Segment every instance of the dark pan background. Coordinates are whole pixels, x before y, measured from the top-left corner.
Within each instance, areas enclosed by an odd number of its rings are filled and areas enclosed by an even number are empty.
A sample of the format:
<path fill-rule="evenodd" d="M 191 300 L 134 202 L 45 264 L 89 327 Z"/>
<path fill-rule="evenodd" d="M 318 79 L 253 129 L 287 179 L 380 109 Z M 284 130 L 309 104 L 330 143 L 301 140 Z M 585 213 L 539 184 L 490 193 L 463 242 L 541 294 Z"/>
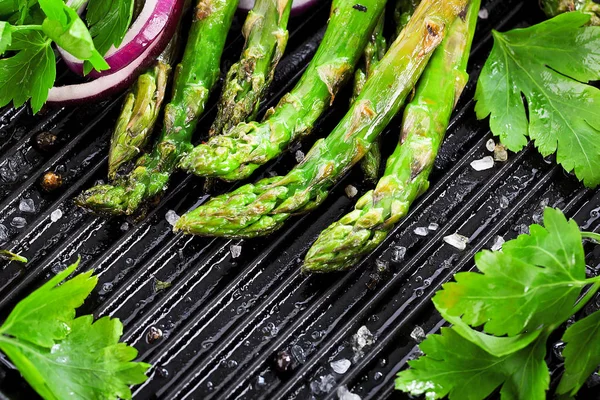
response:
<path fill-rule="evenodd" d="M 333 188 L 327 202 L 311 214 L 291 220 L 278 234 L 255 240 L 230 240 L 174 235 L 164 216 L 169 209 L 181 214 L 207 200 L 202 180 L 177 172 L 166 195 L 142 219 L 102 218 L 76 208 L 71 198 L 106 176 L 106 160 L 110 136 L 122 97 L 79 108 L 49 109 L 33 117 L 27 107 L 0 110 L 0 222 L 5 228 L 1 246 L 29 257 L 29 264 L 0 263 L 0 319 L 4 318 L 14 304 L 81 255 L 81 270 L 94 269 L 101 281 L 80 312 L 119 317 L 125 326 L 124 340 L 138 349 L 140 358 L 155 365 L 145 385 L 134 388 L 136 399 L 333 399 L 339 386 L 345 385 L 364 399 L 405 398 L 392 390 L 394 376 L 414 354 L 416 340 L 410 336 L 416 326 L 433 333 L 444 323 L 429 302 L 434 292 L 456 272 L 473 269 L 473 255 L 482 248 L 489 248 L 498 234 L 510 240 L 532 223 L 541 221 L 543 206 L 559 207 L 590 231 L 599 229 L 600 192 L 586 189 L 551 160 L 543 158 L 530 146 L 489 170 L 476 172 L 469 163 L 490 154 L 484 144 L 492 137 L 487 122 L 475 120 L 473 97 L 477 76 L 492 46 L 491 29 L 505 30 L 529 25 L 543 20 L 536 1 L 484 0 L 487 19 L 480 19 L 470 69 L 472 78 L 460 101 L 433 174 L 431 188 L 379 249 L 348 273 L 306 277 L 298 272 L 302 258 L 320 231 L 351 209 L 354 203 L 343 190 L 350 183 L 359 189 L 359 195 L 370 189 L 357 168 Z M 279 66 L 266 106 L 271 106 L 294 85 L 317 48 L 324 31 L 330 3 L 325 2 L 315 10 L 294 19 L 290 27 L 291 37 L 287 52 Z M 341 93 L 330 111 L 321 118 L 312 137 L 262 170 L 259 175 L 287 172 L 295 163 L 295 150 L 307 151 L 316 138 L 326 136 L 347 109 L 348 93 Z M 0 399 L 33 399 L 37 397 L 4 357 L 0 355 Z M 239 55 L 243 42 L 240 34 L 241 16 L 235 22 L 224 57 L 223 72 Z M 66 180 L 62 188 L 49 194 L 42 191 L 38 181 L 45 171 L 57 171 Z M 358 358 L 353 349 L 353 337 L 363 325 L 374 335 L 374 343 Z M 456 232 L 471 238 L 466 251 L 460 251 L 444 243 L 443 237 Z M 60 140 L 53 148 L 42 151 L 36 143 L 39 132 L 54 132 Z M 215 114 L 214 95 L 197 133 L 197 140 L 204 138 Z M 400 120 L 396 118 L 385 133 L 385 149 L 389 154 L 397 140 Z M 345 374 L 333 373 L 330 361 L 348 358 L 353 364 Z M 550 347 L 548 354 L 554 381 L 560 376 L 560 357 Z M 589 274 L 596 274 L 600 249 L 589 248 Z M 287 353 L 292 361 L 287 371 L 278 370 L 275 361 L 279 352 Z M 35 213 L 24 213 L 18 210 L 22 197 L 35 200 Z M 439 229 L 422 238 L 413 229 L 438 223 Z M 146 336 L 150 328 L 160 328 L 164 337 L 149 343 Z M 11 225 L 15 217 L 24 217 L 28 225 L 17 229 Z M 156 280 L 172 282 L 172 287 L 156 292 Z M 233 259 L 229 248 L 234 244 L 242 247 L 241 256 Z M 333 383 L 328 392 L 318 391 L 317 381 Z M 63 218 L 53 223 L 49 215 L 60 208 Z M 231 186 L 222 184 L 216 191 L 226 191 Z"/>

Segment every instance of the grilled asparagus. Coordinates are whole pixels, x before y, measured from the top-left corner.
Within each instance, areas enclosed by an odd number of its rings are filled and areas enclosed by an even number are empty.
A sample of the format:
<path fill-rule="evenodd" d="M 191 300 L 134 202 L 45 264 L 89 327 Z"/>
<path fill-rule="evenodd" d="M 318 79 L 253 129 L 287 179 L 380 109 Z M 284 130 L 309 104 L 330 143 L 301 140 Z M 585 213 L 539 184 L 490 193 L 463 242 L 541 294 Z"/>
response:
<path fill-rule="evenodd" d="M 220 101 L 218 107 L 218 114 L 209 132 L 210 136 L 219 135 L 227 132 L 239 123 L 255 119 L 262 99 L 273 78 L 275 68 L 284 52 L 288 38 L 287 25 L 292 4 L 292 0 L 257 0 L 253 8 L 249 13 L 242 29 L 246 43 L 240 60 L 231 67 L 227 75 Z"/>
<path fill-rule="evenodd" d="M 356 7 L 355 0 L 333 0 L 331 16 L 324 38 L 311 62 L 300 80 L 293 90 L 284 96 L 276 107 L 268 111 L 264 121 L 260 123 L 255 122 L 243 123 L 223 135 L 213 137 L 206 143 L 198 146 L 181 160 L 180 167 L 200 176 L 217 177 L 226 180 L 237 180 L 246 178 L 257 168 L 283 152 L 292 141 L 309 134 L 317 119 L 331 104 L 340 87 L 351 75 L 385 6 L 385 0 L 366 0 L 361 2 L 361 7 Z"/>
<path fill-rule="evenodd" d="M 590 14 L 592 17 L 590 21 L 590 25 L 600 25 L 600 4 L 594 0 L 542 0 L 541 3 L 546 14 L 552 17 L 562 13 L 577 10 Z"/>
<path fill-rule="evenodd" d="M 166 189 L 170 176 L 176 167 L 181 156 L 192 148 L 191 139 L 199 117 L 204 111 L 204 107 L 214 83 L 218 80 L 220 59 L 238 1 L 234 0 L 199 0 L 193 13 L 194 17 L 182 61 L 177 67 L 173 96 L 170 103 L 165 108 L 164 125 L 161 135 L 152 152 L 138 159 L 135 169 L 127 176 L 118 180 L 114 185 L 99 185 L 80 195 L 76 200 L 78 204 L 97 212 L 116 215 L 121 214 L 133 214 L 142 203 L 161 193 Z"/>
<path fill-rule="evenodd" d="M 405 109 L 400 143 L 388 161 L 384 175 L 374 190 L 369 192 L 359 199 L 354 210 L 322 232 L 306 256 L 303 270 L 311 272 L 325 272 L 338 271 L 351 267 L 362 257 L 382 242 L 397 222 L 407 214 L 410 204 L 429 187 L 428 178 L 448 126 L 452 111 L 469 78 L 466 69 L 481 0 L 472 0 L 466 17 L 457 19 L 450 29 L 448 36 L 436 51 L 419 82 L 415 96 Z"/>
<path fill-rule="evenodd" d="M 308 211 L 318 206 L 325 199 L 332 184 L 368 152 L 372 143 L 399 110 L 418 79 L 433 53 L 445 36 L 448 29 L 458 14 L 464 10 L 468 0 L 451 0 L 442 2 L 435 0 L 424 0 L 418 8 L 406 28 L 393 44 L 378 65 L 347 114 L 328 137 L 317 141 L 302 163 L 285 176 L 274 177 L 243 186 L 233 192 L 214 198 L 204 205 L 182 216 L 175 226 L 175 230 L 202 235 L 241 237 L 253 237 L 268 234 L 278 229 L 291 215 Z"/>

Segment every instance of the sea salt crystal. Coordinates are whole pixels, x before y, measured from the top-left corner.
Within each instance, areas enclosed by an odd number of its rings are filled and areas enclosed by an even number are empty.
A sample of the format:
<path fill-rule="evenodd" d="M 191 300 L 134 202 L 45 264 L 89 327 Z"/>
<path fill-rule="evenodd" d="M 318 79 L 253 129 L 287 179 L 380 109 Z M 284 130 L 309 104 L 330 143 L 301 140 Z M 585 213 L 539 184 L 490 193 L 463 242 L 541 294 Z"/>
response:
<path fill-rule="evenodd" d="M 344 374 L 347 372 L 351 365 L 351 361 L 347 359 L 342 359 L 338 360 L 332 361 L 330 363 L 332 370 L 338 374 Z"/>
<path fill-rule="evenodd" d="M 358 330 L 356 334 L 353 335 L 353 342 L 352 346 L 354 353 L 354 361 L 357 361 L 364 356 L 364 348 L 373 344 L 375 340 L 373 335 L 370 331 L 366 326 L 361 326 Z"/>
<path fill-rule="evenodd" d="M 231 257 L 234 258 L 234 259 L 239 257 L 240 256 L 242 251 L 242 247 L 238 245 L 231 245 L 230 247 Z"/>
<path fill-rule="evenodd" d="M 9 239 L 9 235 L 8 228 L 4 225 L 0 224 L 0 243 L 4 243 L 5 242 Z"/>
<path fill-rule="evenodd" d="M 298 163 L 302 162 L 304 160 L 305 156 L 305 155 L 301 150 L 297 150 L 295 154 L 295 158 Z"/>
<path fill-rule="evenodd" d="M 493 152 L 494 152 L 496 145 L 494 140 L 493 139 L 489 139 L 486 143 L 486 147 L 488 151 Z"/>
<path fill-rule="evenodd" d="M 129 223 L 127 222 L 123 222 L 125 223 L 121 224 L 120 228 L 122 231 L 126 231 L 129 230 Z"/>
<path fill-rule="evenodd" d="M 406 247 L 401 246 L 397 246 L 392 249 L 392 256 L 391 258 L 393 262 L 399 262 L 403 260 L 405 256 L 407 251 Z"/>
<path fill-rule="evenodd" d="M 487 9 L 483 8 L 481 8 L 478 14 L 479 18 L 484 19 L 482 20 L 488 19 L 489 15 L 489 11 Z"/>
<path fill-rule="evenodd" d="M 414 233 L 419 236 L 427 236 L 429 232 L 428 228 L 424 227 L 418 227 L 414 229 Z"/>
<path fill-rule="evenodd" d="M 62 218 L 63 214 L 61 210 L 60 209 L 56 209 L 51 213 L 50 218 L 52 222 L 56 222 Z"/>
<path fill-rule="evenodd" d="M 339 400 L 361 400 L 360 396 L 349 391 L 347 387 L 345 386 L 339 386 L 337 390 L 337 395 Z"/>
<path fill-rule="evenodd" d="M 18 229 L 25 227 L 27 225 L 27 221 L 24 218 L 20 217 L 14 217 L 11 223 L 12 226 Z"/>
<path fill-rule="evenodd" d="M 358 193 L 358 191 L 355 186 L 349 185 L 347 187 L 346 185 L 345 191 L 346 195 L 350 198 L 354 198 Z"/>
<path fill-rule="evenodd" d="M 334 377 L 331 375 L 324 375 L 326 376 L 321 376 L 315 381 L 311 382 L 310 387 L 311 390 L 314 394 L 329 393 L 336 383 Z"/>
<path fill-rule="evenodd" d="M 491 250 L 493 251 L 497 251 L 501 250 L 503 245 L 505 242 L 504 238 L 501 236 L 497 235 L 494 240 L 493 245 L 492 243 Z"/>
<path fill-rule="evenodd" d="M 426 337 L 426 334 L 422 327 L 418 326 L 416 326 L 411 333 L 410 336 L 418 343 L 422 342 Z"/>
<path fill-rule="evenodd" d="M 437 231 L 439 227 L 439 224 L 435 223 L 430 223 L 428 227 L 428 230 L 433 231 Z"/>
<path fill-rule="evenodd" d="M 486 156 L 481 159 L 472 161 L 470 165 L 474 170 L 479 171 L 487 170 L 493 168 L 494 164 L 494 158 L 491 156 Z"/>
<path fill-rule="evenodd" d="M 444 237 L 444 241 L 448 244 L 460 250 L 465 250 L 468 242 L 468 238 L 464 236 L 457 233 L 454 233 L 454 234 Z"/>
<path fill-rule="evenodd" d="M 165 217 L 168 223 L 173 226 L 176 224 L 180 217 L 174 210 L 168 210 L 165 215 Z"/>
<path fill-rule="evenodd" d="M 508 208 L 509 204 L 510 206 L 510 202 L 509 200 L 506 196 L 502 195 L 499 202 L 501 208 L 504 209 Z"/>
<path fill-rule="evenodd" d="M 508 160 L 508 154 L 505 146 L 499 144 L 495 146 L 494 151 L 494 160 L 500 162 L 504 162 Z"/>
<path fill-rule="evenodd" d="M 35 204 L 33 200 L 28 198 L 22 198 L 20 201 L 19 205 L 19 209 L 21 212 L 28 213 L 34 213 L 35 211 Z"/>

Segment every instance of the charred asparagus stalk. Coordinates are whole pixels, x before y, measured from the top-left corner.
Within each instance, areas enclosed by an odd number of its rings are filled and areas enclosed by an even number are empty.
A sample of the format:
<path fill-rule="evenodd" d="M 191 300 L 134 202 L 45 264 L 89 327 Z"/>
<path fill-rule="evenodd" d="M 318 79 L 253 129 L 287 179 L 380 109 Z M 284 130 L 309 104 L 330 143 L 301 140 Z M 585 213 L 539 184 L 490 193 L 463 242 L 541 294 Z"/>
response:
<path fill-rule="evenodd" d="M 182 61 L 177 67 L 173 96 L 170 103 L 165 108 L 164 125 L 161 135 L 152 152 L 139 158 L 135 168 L 128 176 L 119 180 L 113 185 L 99 185 L 80 195 L 76 200 L 79 205 L 101 213 L 114 214 L 133 214 L 143 202 L 163 192 L 166 188 L 171 174 L 176 167 L 181 156 L 192 148 L 191 139 L 199 117 L 204 111 L 204 107 L 211 90 L 218 78 L 220 59 L 238 0 L 199 0 L 193 13 L 194 17 Z"/>
<path fill-rule="evenodd" d="M 600 25 L 600 4 L 594 0 L 542 0 L 541 3 L 546 14 L 552 17 L 562 13 L 577 10 L 590 14 L 592 17 L 590 21 L 590 25 Z"/>
<path fill-rule="evenodd" d="M 351 75 L 385 6 L 385 0 L 364 0 L 358 8 L 354 0 L 333 0 L 330 20 L 323 40 L 307 69 L 294 89 L 283 97 L 277 107 L 268 111 L 264 121 L 260 123 L 255 122 L 243 123 L 223 135 L 211 138 L 207 143 L 199 145 L 183 158 L 180 164 L 182 168 L 200 176 L 217 177 L 226 180 L 237 180 L 246 178 L 257 168 L 283 152 L 293 140 L 309 134 L 317 119 L 331 104 L 340 87 Z"/>
<path fill-rule="evenodd" d="M 283 55 L 288 39 L 287 25 L 292 4 L 292 0 L 257 0 L 253 8 L 248 15 L 242 31 L 246 39 L 246 43 L 240 60 L 231 67 L 226 78 L 221 98 L 218 107 L 218 114 L 209 132 L 210 136 L 219 135 L 227 132 L 233 127 L 242 122 L 255 119 L 261 101 L 273 78 L 275 68 Z"/>
<path fill-rule="evenodd" d="M 405 109 L 400 143 L 388 161 L 384 175 L 374 190 L 369 192 L 359 199 L 354 210 L 322 232 L 306 256 L 303 270 L 311 272 L 325 272 L 338 271 L 351 267 L 363 256 L 380 244 L 398 221 L 405 216 L 414 200 L 429 188 L 428 178 L 447 129 L 453 109 L 468 80 L 466 69 L 481 0 L 472 0 L 465 18 L 458 18 L 452 26 L 447 37 L 435 53 L 423 74 L 414 98 Z"/>
<path fill-rule="evenodd" d="M 367 79 L 373 71 L 375 66 L 383 57 L 387 49 L 387 43 L 383 33 L 385 17 L 385 13 L 383 13 L 368 43 L 365 48 L 363 63 L 355 72 L 354 81 L 353 95 L 351 99 L 351 104 L 357 98 Z M 380 140 L 377 139 L 370 151 L 365 156 L 360 163 L 361 168 L 365 176 L 371 181 L 376 182 L 378 178 L 379 170 L 381 162 L 381 157 Z"/>
<path fill-rule="evenodd" d="M 109 153 L 109 179 L 114 180 L 120 168 L 131 161 L 140 154 L 150 138 L 162 106 L 167 85 L 175 57 L 177 45 L 177 35 L 172 39 L 163 52 L 157 59 L 153 66 L 140 76 L 130 91 L 126 96 L 111 139 L 111 145 Z"/>
<path fill-rule="evenodd" d="M 447 30 L 458 14 L 464 10 L 468 0 L 423 0 L 406 28 L 393 44 L 378 65 L 347 114 L 328 137 L 317 141 L 303 162 L 285 176 L 271 178 L 243 186 L 235 191 L 212 199 L 206 204 L 186 214 L 177 223 L 174 229 L 194 234 L 219 236 L 252 237 L 268 234 L 278 229 L 293 214 L 309 211 L 322 203 L 333 183 L 362 158 L 369 150 L 373 142 L 399 110 L 418 79 L 433 53 L 445 36 Z"/>

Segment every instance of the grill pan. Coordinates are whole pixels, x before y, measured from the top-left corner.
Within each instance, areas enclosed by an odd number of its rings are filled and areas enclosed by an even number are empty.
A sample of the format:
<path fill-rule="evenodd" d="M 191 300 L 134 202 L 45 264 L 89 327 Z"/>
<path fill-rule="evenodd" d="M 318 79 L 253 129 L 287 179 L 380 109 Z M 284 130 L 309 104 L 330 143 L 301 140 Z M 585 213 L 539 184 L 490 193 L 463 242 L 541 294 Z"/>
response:
<path fill-rule="evenodd" d="M 325 204 L 308 215 L 294 218 L 277 235 L 251 240 L 200 238 L 173 234 L 164 214 L 171 210 L 181 214 L 207 200 L 203 180 L 177 172 L 166 195 L 142 219 L 101 218 L 75 207 L 73 197 L 106 176 L 109 139 L 123 97 L 80 108 L 48 109 L 33 117 L 27 107 L 0 110 L 0 225 L 0 246 L 29 257 L 29 264 L 0 263 L 0 320 L 18 301 L 81 255 L 81 271 L 93 268 L 101 281 L 80 311 L 121 318 L 125 328 L 124 340 L 138 349 L 141 360 L 154 364 L 146 383 L 133 389 L 135 399 L 337 399 L 337 389 L 344 385 L 363 399 L 407 398 L 393 390 L 393 377 L 415 354 L 419 334 L 437 331 L 444 323 L 429 301 L 436 290 L 456 272 L 473 269 L 473 255 L 482 248 L 490 248 L 498 234 L 508 240 L 540 221 L 544 206 L 558 207 L 588 230 L 600 229 L 600 191 L 586 189 L 551 160 L 542 158 L 532 146 L 487 170 L 476 172 L 469 163 L 487 155 L 486 142 L 492 137 L 487 122 L 476 121 L 473 98 L 476 80 L 492 45 L 491 29 L 506 30 L 539 22 L 544 18 L 535 1 L 485 0 L 486 19 L 480 18 L 470 65 L 471 79 L 458 105 L 431 178 L 431 188 L 381 246 L 348 273 L 306 277 L 298 272 L 303 256 L 320 231 L 350 210 L 354 202 L 345 195 L 344 187 L 354 185 L 362 194 L 370 188 L 357 168 L 335 186 Z M 276 103 L 298 80 L 323 37 L 330 4 L 325 3 L 290 22 L 290 41 L 263 109 Z M 258 177 L 287 171 L 295 164 L 295 151 L 307 151 L 316 138 L 328 134 L 347 109 L 348 93 L 343 93 L 317 124 L 313 137 L 259 171 Z M 38 398 L 6 358 L 0 355 L 0 399 L 33 399 Z M 223 72 L 238 58 L 242 47 L 241 18 L 236 18 L 223 58 Z M 62 174 L 64 186 L 50 194 L 42 191 L 38 181 L 46 170 Z M 457 232 L 470 238 L 466 251 L 460 251 L 444 243 L 443 237 Z M 215 114 L 215 94 L 195 136 L 203 139 Z M 41 132 L 53 132 L 59 139 L 54 147 L 42 149 L 35 142 Z M 391 149 L 397 139 L 400 121 L 397 117 L 384 133 Z M 358 350 L 355 335 L 367 330 L 373 335 L 373 344 Z M 595 274 L 600 261 L 599 249 L 588 254 L 589 274 Z M 332 370 L 331 362 L 343 359 L 353 362 L 343 375 Z M 35 212 L 23 213 L 18 208 L 22 197 L 35 200 Z M 414 234 L 415 228 L 438 224 L 439 228 L 424 237 Z M 558 368 L 561 360 L 548 351 L 551 370 Z M 15 229 L 13 218 L 26 218 L 27 225 Z M 241 255 L 233 258 L 230 246 L 241 246 Z M 171 282 L 169 289 L 157 290 L 158 281 Z M 218 184 L 217 192 L 232 189 L 230 184 Z"/>

